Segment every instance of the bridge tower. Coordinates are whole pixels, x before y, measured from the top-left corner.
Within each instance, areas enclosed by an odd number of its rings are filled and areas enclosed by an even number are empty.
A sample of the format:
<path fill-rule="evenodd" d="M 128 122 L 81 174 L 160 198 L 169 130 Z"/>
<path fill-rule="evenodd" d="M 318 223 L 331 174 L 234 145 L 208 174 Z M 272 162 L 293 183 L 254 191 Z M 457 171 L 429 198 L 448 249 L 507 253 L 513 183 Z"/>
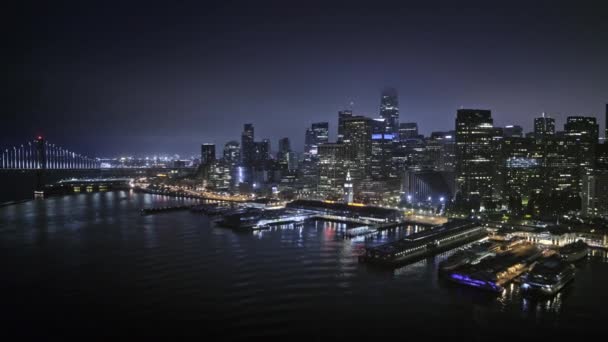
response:
<path fill-rule="evenodd" d="M 47 166 L 46 159 L 45 139 L 41 136 L 39 136 L 35 139 L 36 153 L 36 163 L 35 165 L 37 170 L 36 175 L 36 187 L 34 193 L 34 199 L 44 199 L 44 192 L 45 182 L 44 180 Z"/>

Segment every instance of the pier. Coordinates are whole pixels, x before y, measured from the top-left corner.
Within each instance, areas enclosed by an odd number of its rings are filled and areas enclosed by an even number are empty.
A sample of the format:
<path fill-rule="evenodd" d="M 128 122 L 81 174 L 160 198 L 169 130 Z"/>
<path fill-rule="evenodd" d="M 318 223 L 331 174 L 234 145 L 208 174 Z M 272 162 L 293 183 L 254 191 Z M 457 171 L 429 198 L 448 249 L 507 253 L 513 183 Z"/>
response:
<path fill-rule="evenodd" d="M 190 210 L 195 206 L 191 205 L 181 205 L 177 206 L 156 207 L 152 208 L 145 208 L 141 210 L 141 215 L 147 215 L 160 213 L 186 210 Z"/>
<path fill-rule="evenodd" d="M 399 266 L 418 259 L 434 255 L 445 250 L 458 247 L 464 244 L 481 238 L 487 235 L 486 229 L 477 223 L 466 220 L 456 220 L 451 222 L 413 234 L 399 240 L 378 246 L 366 248 L 365 253 L 359 257 L 359 262 L 388 266 Z"/>

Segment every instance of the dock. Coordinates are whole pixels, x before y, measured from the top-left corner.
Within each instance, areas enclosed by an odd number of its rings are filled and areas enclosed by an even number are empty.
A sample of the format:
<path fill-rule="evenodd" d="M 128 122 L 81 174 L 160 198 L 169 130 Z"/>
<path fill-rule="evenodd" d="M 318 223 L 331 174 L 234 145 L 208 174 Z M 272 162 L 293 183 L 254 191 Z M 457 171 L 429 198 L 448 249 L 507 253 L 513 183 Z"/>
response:
<path fill-rule="evenodd" d="M 193 209 L 193 205 L 181 205 L 177 206 L 169 206 L 161 207 L 145 208 L 141 210 L 141 215 L 147 215 L 160 213 L 178 211 L 187 210 L 191 210 L 192 207 Z"/>
<path fill-rule="evenodd" d="M 458 247 L 466 243 L 474 241 L 483 237 L 487 234 L 485 227 L 481 226 L 479 223 L 467 220 L 455 220 L 442 225 L 427 229 L 421 232 L 412 234 L 393 242 L 373 247 L 366 248 L 365 253 L 359 257 L 359 262 L 393 267 L 403 265 L 409 262 L 425 257 L 431 256 L 446 250 Z"/>
<path fill-rule="evenodd" d="M 475 265 L 467 264 L 447 273 L 446 275 L 448 279 L 457 283 L 499 293 L 504 289 L 504 286 L 511 282 L 524 273 L 528 271 L 533 264 L 546 253 L 531 243 L 525 242 L 501 253 L 493 257 L 485 259 Z"/>

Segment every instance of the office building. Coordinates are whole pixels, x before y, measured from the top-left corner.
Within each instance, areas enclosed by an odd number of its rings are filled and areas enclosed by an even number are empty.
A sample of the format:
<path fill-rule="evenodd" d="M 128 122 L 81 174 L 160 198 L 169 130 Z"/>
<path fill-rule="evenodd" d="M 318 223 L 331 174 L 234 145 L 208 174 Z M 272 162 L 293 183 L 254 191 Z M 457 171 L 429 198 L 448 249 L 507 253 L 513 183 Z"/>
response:
<path fill-rule="evenodd" d="M 542 113 L 542 116 L 534 119 L 534 135 L 537 139 L 541 139 L 553 136 L 555 135 L 555 119 L 549 117 Z"/>
<path fill-rule="evenodd" d="M 465 200 L 477 202 L 481 205 L 488 202 L 492 201 L 495 170 L 495 151 L 493 142 L 496 131 L 493 126 L 493 121 L 490 110 L 468 109 L 461 109 L 457 111 L 456 126 L 456 185 L 458 194 Z M 477 208 L 477 203 L 472 206 Z"/>
<path fill-rule="evenodd" d="M 398 97 L 396 89 L 392 88 L 387 88 L 383 90 L 381 96 L 380 113 L 380 117 L 385 119 L 386 128 L 385 133 L 394 134 L 398 134 L 399 124 L 399 108 Z"/>
<path fill-rule="evenodd" d="M 344 137 L 344 127 L 343 120 L 348 118 L 352 118 L 353 114 L 352 110 L 343 110 L 338 112 L 338 125 L 337 140 L 338 142 L 342 142 Z"/>
<path fill-rule="evenodd" d="M 411 122 L 407 123 L 400 123 L 399 128 L 399 138 L 402 142 L 404 140 L 418 138 L 419 136 L 417 123 Z"/>

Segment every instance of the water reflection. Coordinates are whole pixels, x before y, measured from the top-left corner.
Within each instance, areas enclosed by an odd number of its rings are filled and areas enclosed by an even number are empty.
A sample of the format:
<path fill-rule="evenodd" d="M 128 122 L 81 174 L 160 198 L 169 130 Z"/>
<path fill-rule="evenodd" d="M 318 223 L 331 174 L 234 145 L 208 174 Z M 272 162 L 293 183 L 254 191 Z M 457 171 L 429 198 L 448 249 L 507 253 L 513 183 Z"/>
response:
<path fill-rule="evenodd" d="M 509 284 L 500 295 L 461 286 L 439 278 L 437 265 L 452 254 L 453 250 L 392 270 L 379 270 L 357 262 L 357 257 L 365 247 L 385 243 L 424 229 L 419 226 L 400 227 L 364 237 L 344 238 L 347 225 L 313 220 L 301 226 L 285 225 L 255 232 L 241 233 L 215 226 L 212 218 L 188 212 L 179 212 L 142 216 L 138 212 L 143 207 L 189 202 L 164 196 L 120 192 L 66 196 L 0 208 L 0 261 L 8 276 L 4 278 L 3 289 L 15 299 L 3 298 L 10 309 L 19 308 L 23 300 L 34 295 L 33 305 L 82 314 L 82 302 L 93 308 L 119 307 L 111 313 L 120 317 L 151 318 L 194 317 L 212 321 L 218 325 L 239 322 L 253 334 L 269 331 L 297 331 L 304 326 L 322 326 L 332 332 L 347 320 L 351 329 L 368 326 L 371 315 L 383 318 L 382 326 L 407 327 L 408 322 L 436 320 L 438 316 L 449 321 L 467 321 L 487 328 L 505 321 L 504 327 L 527 322 L 549 324 L 577 319 L 576 312 L 602 313 L 600 285 L 608 280 L 608 259 L 605 251 L 592 250 L 588 260 L 577 266 L 577 280 L 553 298 L 541 299 L 522 297 L 518 283 Z"/>

